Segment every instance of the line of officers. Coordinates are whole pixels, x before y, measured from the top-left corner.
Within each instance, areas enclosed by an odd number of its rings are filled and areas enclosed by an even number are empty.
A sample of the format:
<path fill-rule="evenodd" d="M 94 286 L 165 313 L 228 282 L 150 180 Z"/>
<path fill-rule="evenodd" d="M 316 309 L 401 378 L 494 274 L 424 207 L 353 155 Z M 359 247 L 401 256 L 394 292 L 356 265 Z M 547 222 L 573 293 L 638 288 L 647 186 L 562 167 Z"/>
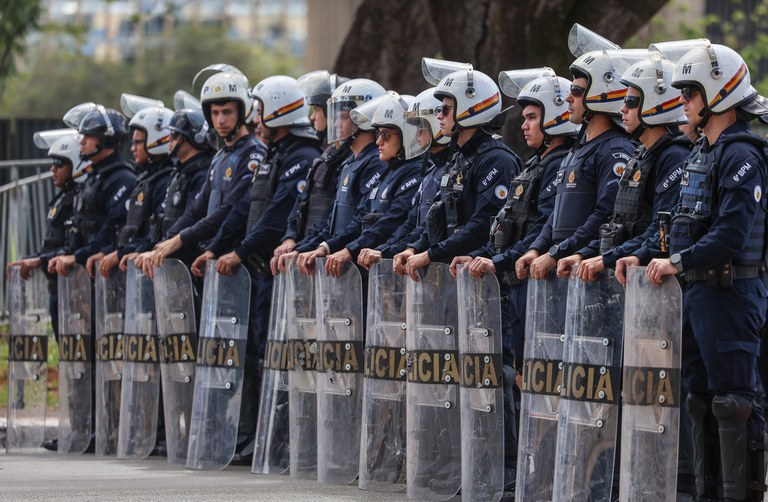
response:
<path fill-rule="evenodd" d="M 762 500 L 764 486 L 764 416 L 758 402 L 758 358 L 765 315 L 766 142 L 749 132 L 748 121 L 768 113 L 764 100 L 750 84 L 749 70 L 738 52 L 704 39 L 654 44 L 646 51 L 586 44 L 574 51 L 570 81 L 545 68 L 503 71 L 497 81 L 467 64 L 424 59 L 423 70 L 430 87 L 414 97 L 397 94 L 366 78 L 348 79 L 320 70 L 297 79 L 272 75 L 251 89 L 245 76 L 232 66 L 218 65 L 203 84 L 199 100 L 174 111 L 124 95 L 123 108 L 132 118 L 100 105 L 82 104 L 63 118 L 78 133 L 58 138 L 50 146 L 53 181 L 61 190 L 49 207 L 47 236 L 38 255 L 20 261 L 24 278 L 33 267 L 64 276 L 74 263 L 84 264 L 92 277 L 132 261 L 150 277 L 167 256 L 179 258 L 201 277 L 207 262 L 215 258 L 217 272 L 227 275 L 243 263 L 252 275 L 251 309 L 237 459 L 250 463 L 273 279 L 293 259 L 302 273 L 313 274 L 317 258 L 325 257 L 326 273 L 337 278 L 346 262 L 354 261 L 365 269 L 384 258 L 393 258 L 394 271 L 419 281 L 420 271 L 434 261 L 467 266 L 472 277 L 496 273 L 502 286 L 505 438 L 505 482 L 508 497 L 515 489 L 518 390 L 515 375 L 522 366 L 527 280 L 573 275 L 590 282 L 609 268 L 623 284 L 627 267 L 644 265 L 653 284 L 672 274 L 683 282 L 683 386 L 692 434 L 680 436 L 693 458 L 681 463 L 678 490 L 700 500 Z M 536 152 L 524 163 L 494 134 L 503 122 L 501 92 L 518 101 L 525 143 Z M 125 140 L 131 140 L 132 166 L 118 155 Z"/>

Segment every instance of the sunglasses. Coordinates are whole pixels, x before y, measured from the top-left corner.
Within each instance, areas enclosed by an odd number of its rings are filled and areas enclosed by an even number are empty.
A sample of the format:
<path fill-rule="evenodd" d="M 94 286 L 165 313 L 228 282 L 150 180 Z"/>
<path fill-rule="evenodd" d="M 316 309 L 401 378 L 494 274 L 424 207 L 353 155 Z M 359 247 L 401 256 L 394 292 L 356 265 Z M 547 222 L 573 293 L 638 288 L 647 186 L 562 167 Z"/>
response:
<path fill-rule="evenodd" d="M 435 112 L 438 116 L 440 114 L 445 115 L 449 115 L 451 110 L 455 107 L 454 106 L 448 105 L 440 105 L 435 108 Z"/>
<path fill-rule="evenodd" d="M 177 141 L 182 135 L 178 132 L 174 131 L 175 132 L 171 132 L 170 136 L 171 140 Z"/>
<path fill-rule="evenodd" d="M 586 90 L 586 88 L 574 84 L 570 84 L 570 94 L 575 98 L 579 98 L 583 96 Z"/>
<path fill-rule="evenodd" d="M 641 99 L 640 96 L 625 96 L 624 101 L 624 103 L 627 109 L 634 109 L 639 107 Z"/>
<path fill-rule="evenodd" d="M 689 87 L 683 87 L 681 90 L 681 96 L 687 101 L 691 100 L 694 94 L 694 93 L 698 92 L 698 88 L 691 86 L 687 86 Z"/>
<path fill-rule="evenodd" d="M 146 139 L 142 140 L 131 140 L 131 145 L 133 146 L 137 146 L 142 145 L 146 143 Z"/>
<path fill-rule="evenodd" d="M 69 164 L 64 161 L 64 160 L 56 158 L 54 158 L 51 163 L 53 168 L 56 169 L 61 169 L 68 166 Z"/>
<path fill-rule="evenodd" d="M 377 140 L 380 138 L 385 142 L 391 139 L 389 138 L 395 136 L 399 136 L 398 135 L 397 131 L 392 130 L 388 129 L 377 129 L 375 132 L 375 136 Z"/>

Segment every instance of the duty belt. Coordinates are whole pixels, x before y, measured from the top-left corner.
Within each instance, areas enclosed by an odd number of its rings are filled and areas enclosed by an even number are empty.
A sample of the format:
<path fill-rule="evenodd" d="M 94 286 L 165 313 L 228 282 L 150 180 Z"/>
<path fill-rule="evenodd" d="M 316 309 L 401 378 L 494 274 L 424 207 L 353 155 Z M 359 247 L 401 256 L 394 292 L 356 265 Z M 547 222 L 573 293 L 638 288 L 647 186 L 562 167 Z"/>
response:
<path fill-rule="evenodd" d="M 756 263 L 751 265 L 724 265 L 723 267 L 706 269 L 699 268 L 684 272 L 683 275 L 686 282 L 711 281 L 719 275 L 731 275 L 733 280 L 737 280 L 755 278 L 759 277 L 759 268 Z"/>

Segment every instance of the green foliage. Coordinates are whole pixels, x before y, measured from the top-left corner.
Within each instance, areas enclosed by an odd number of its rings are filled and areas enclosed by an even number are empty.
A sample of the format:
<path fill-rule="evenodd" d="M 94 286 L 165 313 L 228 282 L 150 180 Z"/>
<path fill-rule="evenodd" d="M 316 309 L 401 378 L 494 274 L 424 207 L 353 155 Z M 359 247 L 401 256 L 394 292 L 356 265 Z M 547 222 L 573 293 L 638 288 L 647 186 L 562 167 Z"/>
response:
<path fill-rule="evenodd" d="M 0 103 L 0 116 L 59 117 L 71 107 L 81 102 L 92 101 L 119 109 L 120 94 L 124 92 L 162 99 L 168 107 L 172 107 L 174 93 L 181 88 L 195 94 L 199 89 L 192 90 L 192 80 L 198 71 L 209 64 L 226 62 L 239 68 L 247 75 L 252 86 L 270 74 L 298 74 L 300 70 L 298 61 L 279 48 L 270 52 L 246 42 L 227 39 L 224 27 L 213 26 L 185 25 L 159 37 L 148 37 L 132 59 L 123 61 L 98 61 L 80 51 L 82 32 L 65 29 L 58 29 L 35 47 L 30 48 L 30 65 L 8 81 L 7 91 Z"/>
<path fill-rule="evenodd" d="M 16 57 L 24 54 L 25 44 L 25 38 L 28 33 L 38 28 L 39 19 L 42 12 L 42 0 L 3 0 L 0 9 L 0 85 L 4 83 L 7 77 L 14 72 Z"/>

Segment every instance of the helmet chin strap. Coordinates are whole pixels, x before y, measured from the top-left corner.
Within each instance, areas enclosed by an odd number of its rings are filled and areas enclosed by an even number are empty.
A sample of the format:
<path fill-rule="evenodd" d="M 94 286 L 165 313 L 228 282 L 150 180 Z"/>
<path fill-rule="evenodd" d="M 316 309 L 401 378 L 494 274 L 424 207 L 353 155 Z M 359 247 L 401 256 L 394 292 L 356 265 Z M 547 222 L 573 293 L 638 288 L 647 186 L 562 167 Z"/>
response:
<path fill-rule="evenodd" d="M 238 121 L 233 129 L 228 135 L 223 138 L 224 139 L 226 143 L 231 143 L 237 135 L 241 126 L 245 123 L 244 122 L 242 118 L 239 118 Z"/>
<path fill-rule="evenodd" d="M 707 107 L 705 105 L 699 113 L 699 115 L 702 119 L 698 125 L 696 126 L 700 129 L 703 129 L 706 125 L 707 124 L 709 119 L 712 115 L 712 114 L 711 110 Z"/>
<path fill-rule="evenodd" d="M 647 130 L 647 128 L 641 121 L 638 126 L 631 132 L 633 133 L 629 133 L 629 137 L 634 140 L 639 140 L 640 136 Z"/>

